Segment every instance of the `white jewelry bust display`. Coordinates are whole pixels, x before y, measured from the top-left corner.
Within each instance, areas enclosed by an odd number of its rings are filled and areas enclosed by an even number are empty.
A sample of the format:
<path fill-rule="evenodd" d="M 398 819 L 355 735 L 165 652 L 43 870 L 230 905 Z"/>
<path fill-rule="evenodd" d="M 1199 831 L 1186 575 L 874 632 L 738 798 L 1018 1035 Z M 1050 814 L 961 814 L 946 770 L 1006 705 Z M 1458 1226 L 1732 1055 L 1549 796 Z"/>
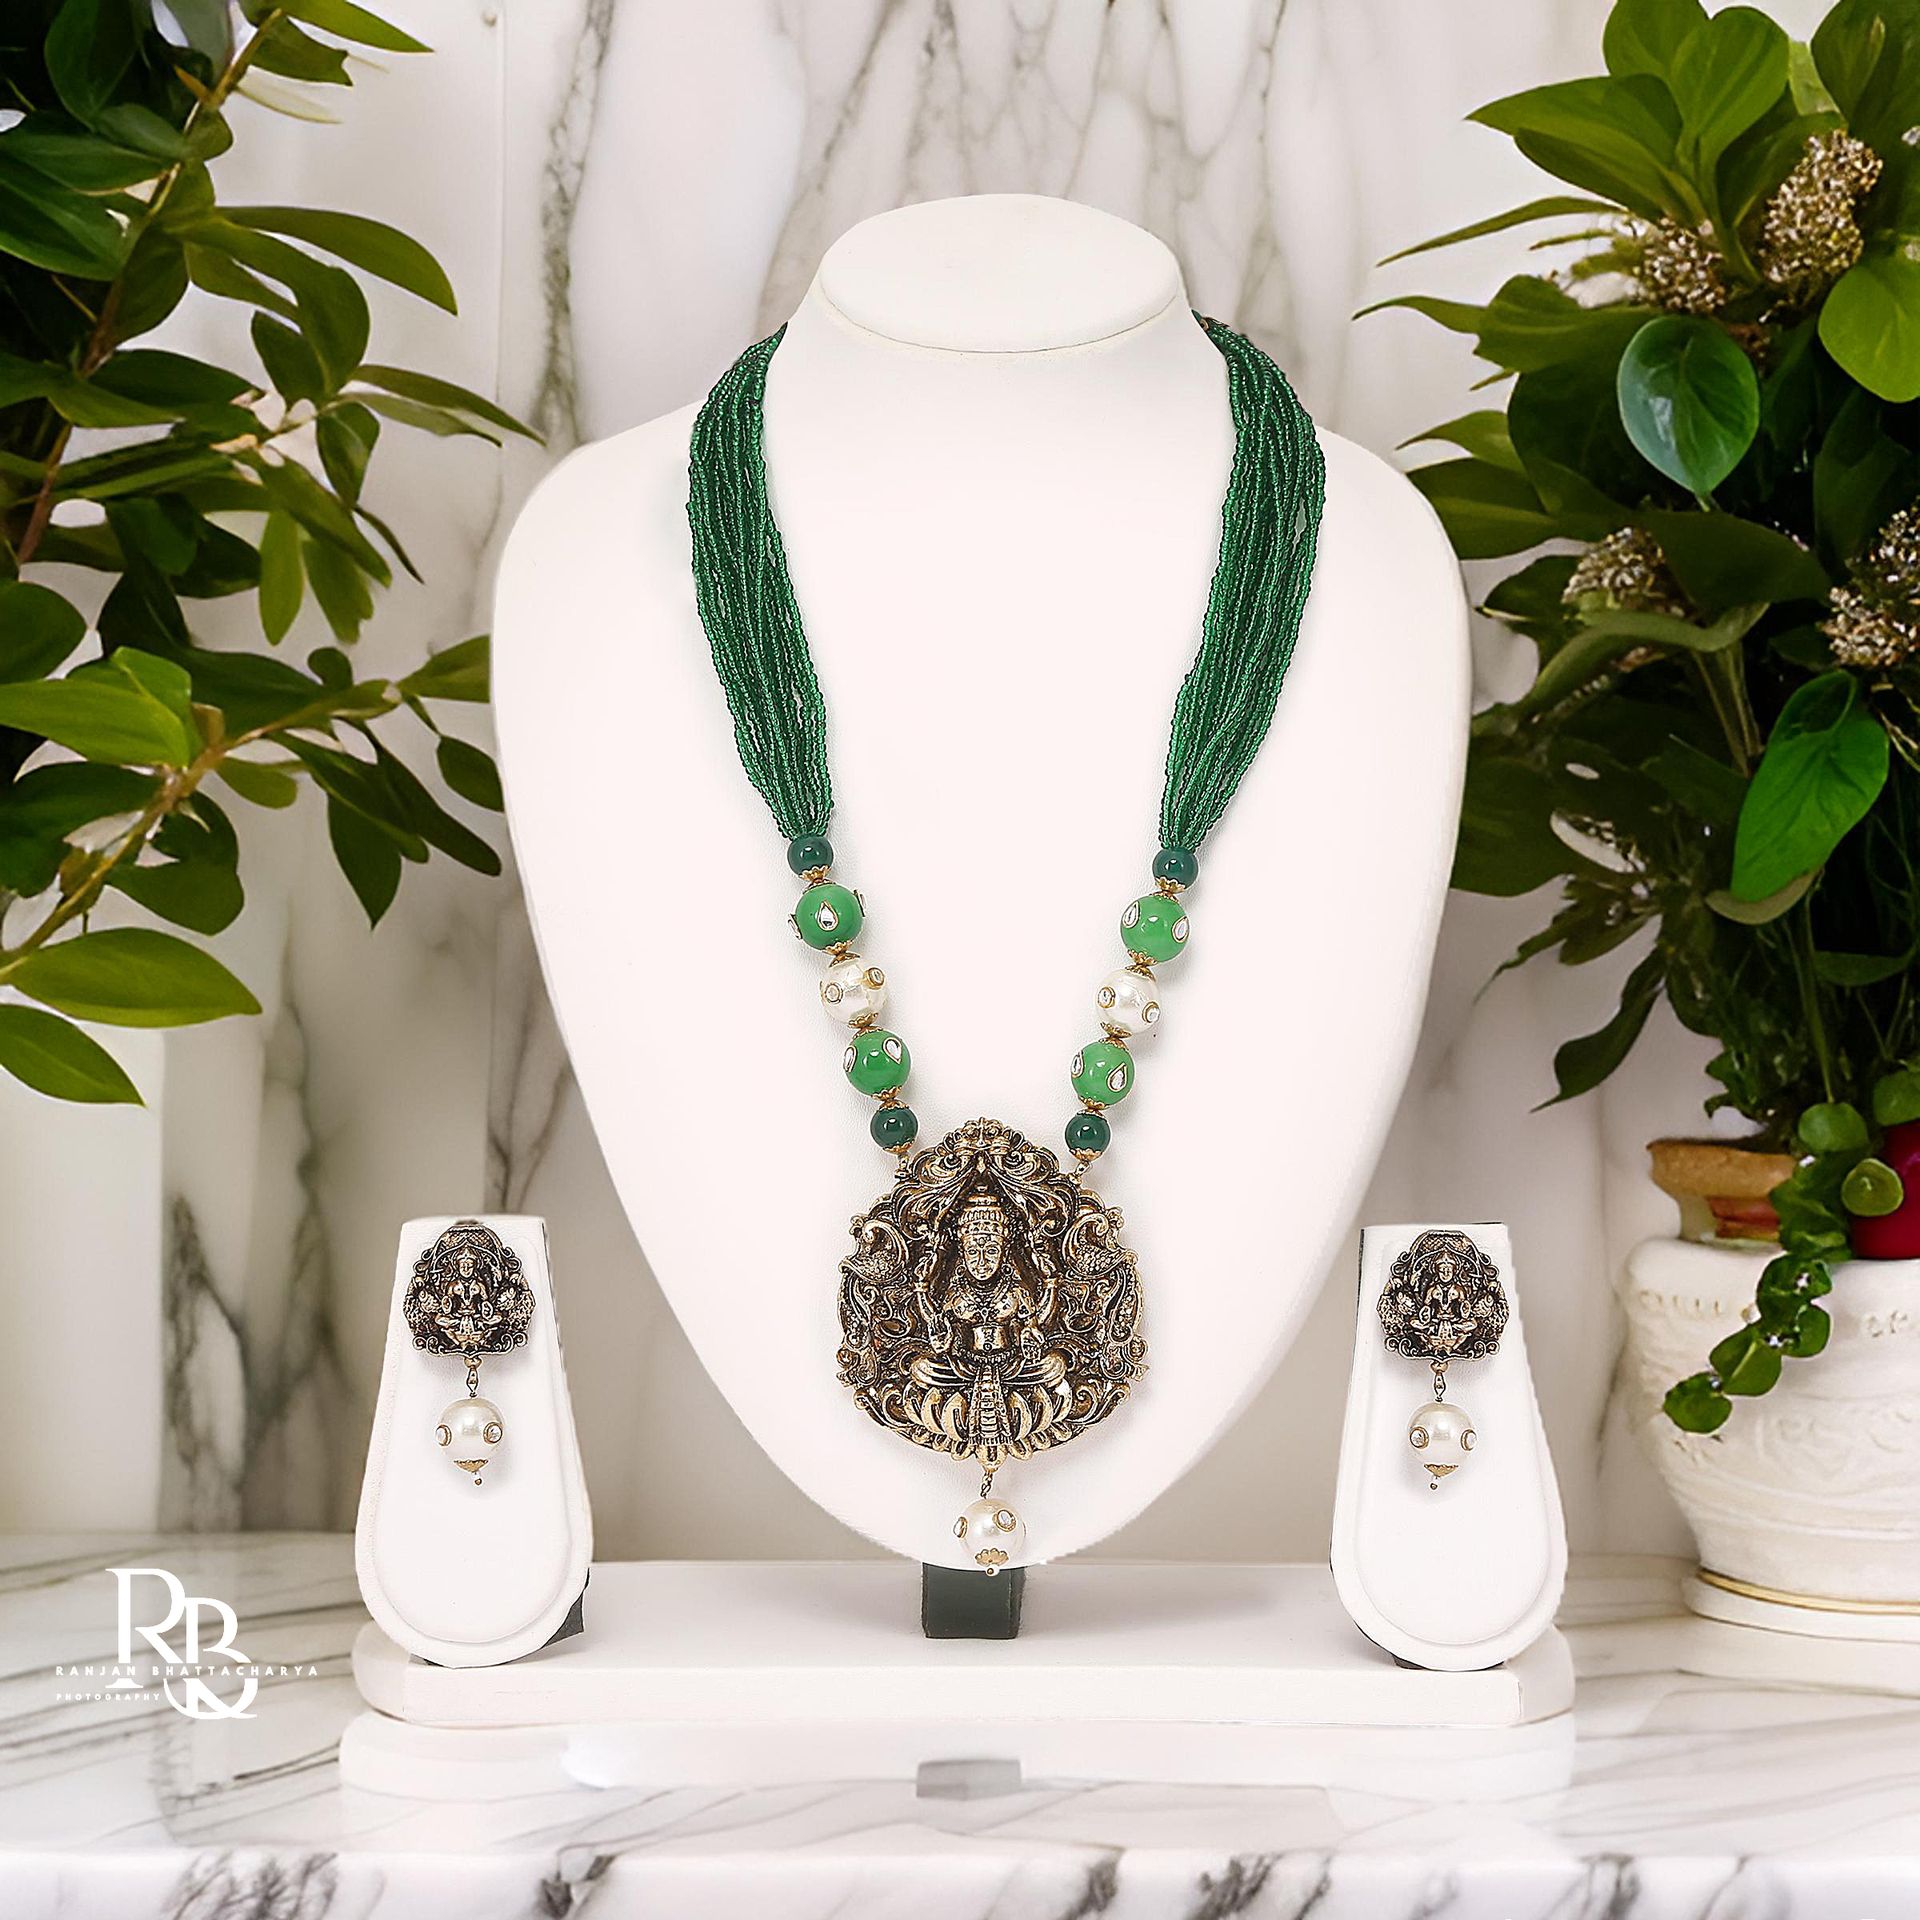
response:
<path fill-rule="evenodd" d="M 835 786 L 835 876 L 866 896 L 861 952 L 887 969 L 890 1025 L 912 1045 L 921 1142 L 989 1113 L 1059 1151 L 1073 1051 L 1096 1033 L 1093 989 L 1119 964 L 1118 912 L 1148 886 L 1170 712 L 1200 636 L 1233 446 L 1223 363 L 1190 314 L 1176 263 L 1157 239 L 1084 206 L 1010 195 L 921 204 L 863 223 L 832 248 L 771 365 L 764 404 L 770 493 L 826 700 Z M 837 1272 L 851 1217 L 887 1189 L 892 1172 L 838 1066 L 845 1033 L 819 1010 L 816 957 L 791 937 L 785 843 L 744 774 L 694 600 L 686 509 L 690 407 L 572 455 L 536 491 L 509 540 L 496 596 L 495 699 L 511 826 L 550 991 L 601 1146 L 641 1245 L 700 1358 L 754 1437 L 805 1494 L 888 1549 L 929 1563 L 970 1564 L 951 1529 L 979 1474 L 870 1424 L 835 1378 Z M 1026 1518 L 1032 1562 L 1083 1549 L 1129 1520 L 1203 1454 L 1281 1357 L 1357 1206 L 1409 1065 L 1451 858 L 1469 702 L 1465 611 L 1456 563 L 1427 505 L 1392 467 L 1326 432 L 1327 494 L 1312 595 L 1270 737 L 1201 857 L 1189 950 L 1164 978 L 1166 1013 L 1091 1183 L 1122 1209 L 1143 1280 L 1150 1371 L 1111 1420 L 995 1482 Z"/>

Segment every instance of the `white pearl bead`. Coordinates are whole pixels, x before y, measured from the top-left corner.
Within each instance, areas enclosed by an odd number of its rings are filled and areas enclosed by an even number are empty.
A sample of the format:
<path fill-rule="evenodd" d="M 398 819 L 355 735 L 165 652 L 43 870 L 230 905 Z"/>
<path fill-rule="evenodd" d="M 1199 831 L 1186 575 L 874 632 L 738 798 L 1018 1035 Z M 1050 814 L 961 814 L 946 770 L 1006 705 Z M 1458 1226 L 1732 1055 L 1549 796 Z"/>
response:
<path fill-rule="evenodd" d="M 453 1403 L 442 1412 L 436 1435 L 439 1444 L 462 1470 L 471 1473 L 478 1485 L 480 1472 L 504 1438 L 504 1423 L 498 1407 L 484 1398 L 472 1397 Z"/>
<path fill-rule="evenodd" d="M 1025 1523 L 1005 1501 L 989 1496 L 972 1502 L 955 1523 L 954 1532 L 976 1563 L 991 1575 L 1019 1559 L 1024 1549 L 1027 1533 Z"/>
<path fill-rule="evenodd" d="M 826 970 L 820 982 L 820 994 L 823 1007 L 835 1019 L 850 1025 L 862 1024 L 877 1017 L 888 999 L 885 977 L 881 968 L 857 955 L 849 955 L 832 963 Z"/>
<path fill-rule="evenodd" d="M 1418 1462 L 1429 1473 L 1431 1487 L 1437 1489 L 1442 1479 L 1466 1464 L 1477 1438 L 1469 1413 L 1456 1403 L 1431 1402 L 1413 1415 L 1408 1436 Z"/>
<path fill-rule="evenodd" d="M 1096 1011 L 1103 1025 L 1129 1038 L 1144 1037 L 1157 1032 L 1161 1011 L 1156 982 L 1151 974 L 1124 967 L 1109 975 L 1096 992 Z"/>

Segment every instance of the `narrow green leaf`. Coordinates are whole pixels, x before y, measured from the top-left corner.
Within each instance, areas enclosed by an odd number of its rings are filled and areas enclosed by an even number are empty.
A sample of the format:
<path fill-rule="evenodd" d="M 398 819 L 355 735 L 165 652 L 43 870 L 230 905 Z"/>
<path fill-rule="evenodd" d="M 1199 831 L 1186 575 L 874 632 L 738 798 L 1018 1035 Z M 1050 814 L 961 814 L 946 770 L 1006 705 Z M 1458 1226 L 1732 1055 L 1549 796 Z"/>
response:
<path fill-rule="evenodd" d="M 278 810 L 291 805 L 299 798 L 298 780 L 278 767 L 250 761 L 231 755 L 219 762 L 217 773 L 239 795 L 253 804 Z"/>
<path fill-rule="evenodd" d="M 1868 812 L 1888 777 L 1889 743 L 1884 727 L 1860 701 L 1858 683 L 1844 670 L 1833 670 L 1801 685 L 1788 700 L 1776 721 L 1742 807 L 1737 833 L 1731 890 L 1740 900 L 1759 901 L 1823 864 L 1839 842 Z"/>
<path fill-rule="evenodd" d="M 98 201 L 59 186 L 31 168 L 14 166 L 0 150 L 0 251 L 47 271 L 93 281 L 111 281 L 120 270 L 125 243 L 124 229 Z"/>
<path fill-rule="evenodd" d="M 400 884 L 402 856 L 392 839 L 365 816 L 330 796 L 326 805 L 329 837 L 337 862 L 366 913 L 370 927 L 377 926 L 394 899 Z"/>
<path fill-rule="evenodd" d="M 439 769 L 450 790 L 477 806 L 496 813 L 503 810 L 503 795 L 497 766 L 491 756 L 478 746 L 454 737 L 442 737 L 436 745 L 436 758 Z"/>
<path fill-rule="evenodd" d="M 1570 81 L 1544 86 L 1498 100 L 1470 115 L 1470 119 L 1509 134 L 1526 157 L 1571 185 L 1604 195 L 1651 219 L 1673 211 L 1676 188 L 1672 168 L 1679 117 L 1664 83 L 1649 73 Z"/>
<path fill-rule="evenodd" d="M 80 935 L 45 946 L 8 965 L 5 981 L 30 997 L 75 1018 L 134 1027 L 179 1026 L 261 1011 L 253 995 L 215 957 L 175 936 L 149 929 L 112 929 Z"/>
<path fill-rule="evenodd" d="M 172 860 L 152 864 L 118 865 L 109 877 L 109 884 L 157 916 L 207 936 L 224 930 L 239 914 L 244 904 L 244 891 L 235 869 L 209 859 L 188 861 Z"/>
<path fill-rule="evenodd" d="M 251 323 L 251 337 L 271 385 L 286 401 L 319 401 L 329 392 L 329 383 L 316 355 L 301 333 L 265 312 L 256 312 Z"/>
<path fill-rule="evenodd" d="M 398 683 L 403 694 L 416 699 L 461 701 L 481 703 L 489 699 L 489 635 L 481 634 L 439 651 Z"/>
<path fill-rule="evenodd" d="M 1530 480 L 1509 468 L 1469 458 L 1440 462 L 1412 470 L 1408 477 L 1433 506 L 1456 552 L 1464 559 L 1496 558 L 1523 551 L 1553 536 L 1556 530 Z"/>
<path fill-rule="evenodd" d="M 1617 1010 L 1599 1030 L 1563 1043 L 1553 1057 L 1558 1091 L 1544 1106 L 1554 1105 L 1579 1096 L 1599 1085 L 1622 1063 L 1638 1038 L 1664 984 L 1664 960 L 1657 951 L 1644 957 L 1627 976 Z"/>
<path fill-rule="evenodd" d="M 1495 408 L 1473 412 L 1436 426 L 1401 443 L 1401 449 L 1422 443 L 1443 442 L 1459 446 L 1470 456 L 1521 472 L 1521 463 L 1514 449 L 1505 413 Z"/>
<path fill-rule="evenodd" d="M 282 234 L 312 245 L 409 292 L 450 313 L 458 310 L 454 291 L 441 267 L 424 246 L 393 226 L 360 215 L 296 207 L 266 206 L 227 206 L 224 217 L 246 227 Z"/>
<path fill-rule="evenodd" d="M 537 440 L 540 436 L 494 402 L 440 377 L 389 366 L 366 363 L 355 369 L 353 380 L 391 394 L 469 415 L 521 437 Z"/>
<path fill-rule="evenodd" d="M 33 1008 L 0 1004 L 0 1067 L 39 1093 L 72 1102 L 98 1104 L 143 1104 L 137 1089 L 113 1057 L 91 1037 L 58 1016 Z"/>
<path fill-rule="evenodd" d="M 1898 954 L 1887 955 L 1818 950 L 1813 954 L 1813 969 L 1816 977 L 1828 983 L 1850 988 L 1869 986 L 1899 976 L 1915 963 L 1913 949 Z"/>
<path fill-rule="evenodd" d="M 1379 264 L 1383 265 L 1544 219 L 1618 211 L 1610 202 L 1582 197 L 1558 195 L 1540 198 L 1508 211 L 1453 230 L 1386 256 Z"/>
<path fill-rule="evenodd" d="M 432 50 L 424 43 L 349 0 L 275 0 L 281 11 L 300 21 L 345 40 L 391 52 L 414 53 Z"/>
<path fill-rule="evenodd" d="M 105 666 L 79 669 L 62 680 L 0 684 L 0 724 L 13 726 L 63 745 L 88 760 L 126 766 L 187 765 L 198 745 L 168 706 L 122 672 Z"/>
<path fill-rule="evenodd" d="M 1810 889 L 1815 876 L 1811 873 L 1803 873 L 1779 890 L 1757 901 L 1748 902 L 1730 891 L 1715 889 L 1706 894 L 1705 903 L 1711 912 L 1734 923 L 1751 927 L 1769 924 L 1780 918 L 1803 898 Z"/>
<path fill-rule="evenodd" d="M 304 598 L 305 578 L 301 555 L 301 535 L 297 524 L 287 513 L 276 511 L 267 515 L 260 543 L 259 613 L 267 642 L 277 645 L 294 623 Z"/>
<path fill-rule="evenodd" d="M 1527 893 L 1581 867 L 1583 859 L 1554 831 L 1552 785 L 1545 774 L 1523 762 L 1476 753 L 1469 757 L 1451 883 L 1458 890 L 1507 898 Z"/>

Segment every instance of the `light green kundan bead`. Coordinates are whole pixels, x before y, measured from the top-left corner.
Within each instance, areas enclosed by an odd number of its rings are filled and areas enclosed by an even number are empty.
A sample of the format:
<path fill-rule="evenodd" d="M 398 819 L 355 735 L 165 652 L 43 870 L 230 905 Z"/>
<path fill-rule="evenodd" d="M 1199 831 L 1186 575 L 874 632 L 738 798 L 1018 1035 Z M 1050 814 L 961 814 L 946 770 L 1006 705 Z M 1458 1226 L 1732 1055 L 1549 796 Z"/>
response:
<path fill-rule="evenodd" d="M 1123 943 L 1129 954 L 1153 962 L 1163 962 L 1176 957 L 1182 952 L 1188 939 L 1189 923 L 1186 911 L 1177 896 L 1156 892 L 1137 898 L 1124 912 L 1121 921 Z"/>
<path fill-rule="evenodd" d="M 853 890 L 832 882 L 821 882 L 807 888 L 796 905 L 792 919 L 800 938 L 812 948 L 824 950 L 849 942 L 857 936 L 865 919 L 862 904 Z"/>
<path fill-rule="evenodd" d="M 1071 1069 L 1072 1086 L 1080 1098 L 1104 1106 L 1115 1104 L 1127 1097 L 1133 1083 L 1134 1063 L 1126 1047 L 1111 1038 L 1088 1042 L 1074 1058 Z"/>

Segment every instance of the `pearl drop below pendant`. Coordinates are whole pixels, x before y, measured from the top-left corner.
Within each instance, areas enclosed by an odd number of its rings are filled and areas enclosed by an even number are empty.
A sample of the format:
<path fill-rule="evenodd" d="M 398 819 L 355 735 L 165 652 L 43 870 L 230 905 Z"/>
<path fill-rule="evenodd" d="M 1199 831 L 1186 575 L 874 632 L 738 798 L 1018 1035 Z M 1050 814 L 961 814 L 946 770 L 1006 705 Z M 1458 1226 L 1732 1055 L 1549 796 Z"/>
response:
<path fill-rule="evenodd" d="M 1408 1438 L 1418 1462 L 1430 1475 L 1430 1490 L 1438 1490 L 1442 1480 L 1466 1464 L 1477 1439 L 1470 1415 L 1458 1404 L 1435 1401 L 1420 1408 L 1410 1423 Z"/>
<path fill-rule="evenodd" d="M 479 1485 L 481 1472 L 504 1437 L 504 1423 L 498 1408 L 485 1398 L 471 1397 L 452 1404 L 443 1411 L 436 1432 L 437 1443 L 449 1451 L 455 1465 L 472 1475 L 475 1485 Z"/>
<path fill-rule="evenodd" d="M 1027 1533 L 1025 1523 L 1004 1500 L 988 1496 L 972 1502 L 955 1522 L 954 1534 L 970 1552 L 975 1563 L 990 1575 L 995 1575 L 1024 1549 Z"/>

